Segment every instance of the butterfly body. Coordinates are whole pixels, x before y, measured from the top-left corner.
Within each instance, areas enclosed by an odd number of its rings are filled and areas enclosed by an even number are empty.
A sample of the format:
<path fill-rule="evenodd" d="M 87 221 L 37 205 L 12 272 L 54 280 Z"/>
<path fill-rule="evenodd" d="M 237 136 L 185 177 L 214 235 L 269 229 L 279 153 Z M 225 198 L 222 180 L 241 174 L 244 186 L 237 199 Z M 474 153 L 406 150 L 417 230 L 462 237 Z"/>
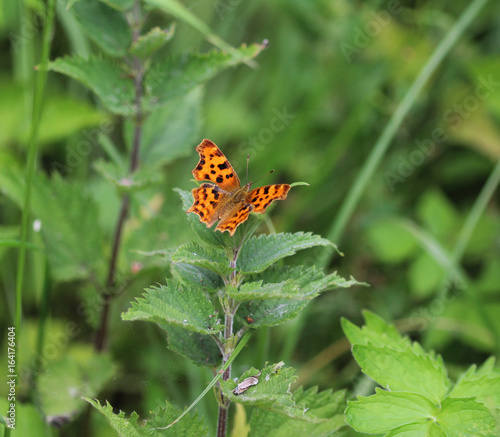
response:
<path fill-rule="evenodd" d="M 212 141 L 205 139 L 196 149 L 200 156 L 200 160 L 192 173 L 197 181 L 209 181 L 213 183 L 204 183 L 192 190 L 194 202 L 187 212 L 192 212 L 198 214 L 201 222 L 206 223 L 209 228 L 218 221 L 217 229 L 223 232 L 227 230 L 232 236 L 239 225 L 248 219 L 250 212 L 263 213 L 272 201 L 285 199 L 290 188 L 289 184 L 275 184 L 250 190 L 251 184 L 246 184 L 242 188 L 238 176 L 225 156 Z"/>

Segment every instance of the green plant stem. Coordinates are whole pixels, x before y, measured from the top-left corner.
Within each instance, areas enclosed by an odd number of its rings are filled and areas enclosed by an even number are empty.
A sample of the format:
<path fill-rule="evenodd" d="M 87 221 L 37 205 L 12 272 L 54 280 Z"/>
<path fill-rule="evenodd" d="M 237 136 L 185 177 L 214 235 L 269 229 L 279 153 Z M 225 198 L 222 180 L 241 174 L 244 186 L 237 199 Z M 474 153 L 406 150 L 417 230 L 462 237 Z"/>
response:
<path fill-rule="evenodd" d="M 458 266 L 463 256 L 468 243 L 475 228 L 488 203 L 500 184 L 500 160 L 499 160 L 490 175 L 470 211 L 460 232 L 451 254 L 451 260 L 454 266 Z M 500 358 L 500 334 L 493 321 L 480 301 L 480 296 L 466 284 L 464 284 L 464 290 L 467 294 L 473 306 L 485 325 L 490 330 L 494 340 L 495 355 Z M 437 317 L 431 318 L 423 339 L 424 348 L 429 346 L 436 329 Z M 448 281 L 444 281 L 437 295 L 437 299 L 442 302 L 446 302 L 449 298 L 450 287 Z"/>
<path fill-rule="evenodd" d="M 351 218 L 366 188 L 373 177 L 376 170 L 404 119 L 417 100 L 419 94 L 447 55 L 465 31 L 489 0 L 474 0 L 468 6 L 443 39 L 438 45 L 396 109 L 368 157 L 342 205 L 328 233 L 328 238 L 332 241 L 338 243 L 348 222 Z M 318 265 L 324 267 L 328 265 L 334 252 L 331 248 L 324 248 L 318 260 Z"/>
<path fill-rule="evenodd" d="M 99 325 L 94 343 L 96 351 L 104 351 L 107 347 L 107 341 L 109 322 L 110 305 L 114 295 L 112 292 L 116 285 L 116 273 L 119 254 L 124 226 L 129 213 L 131 200 L 129 195 L 125 194 L 122 198 L 119 214 L 114 234 L 112 252 L 105 289 L 101 295 L 103 303 Z M 135 109 L 133 143 L 130 159 L 129 170 L 131 174 L 139 168 L 139 154 L 142 137 L 142 127 L 144 115 L 142 109 L 143 87 L 144 68 L 141 60 L 137 57 L 133 57 L 132 62 L 134 70 L 134 80 L 135 96 L 134 103 Z M 134 7 L 134 23 L 132 23 L 133 41 L 139 39 L 141 26 L 140 25 L 141 17 L 140 2 L 136 1 Z"/>
<path fill-rule="evenodd" d="M 47 12 L 46 21 L 42 36 L 41 59 L 41 67 L 36 75 L 34 84 L 32 112 L 28 143 L 28 152 L 25 176 L 25 186 L 22 211 L 20 245 L 19 249 L 16 279 L 16 299 L 15 318 L 16 338 L 17 344 L 20 344 L 20 340 L 22 316 L 22 300 L 24 276 L 26 260 L 26 252 L 29 228 L 29 221 L 31 206 L 31 195 L 33 183 L 36 171 L 36 159 L 38 151 L 38 141 L 40 121 L 43 100 L 47 77 L 47 65 L 50 52 L 51 38 L 53 33 L 54 23 L 55 0 L 49 0 L 47 7 Z M 10 428 L 6 428 L 5 436 L 10 436 Z M 14 375 L 17 375 L 17 365 L 14 369 Z M 18 355 L 16 363 L 20 360 Z M 16 385 L 18 380 L 16 376 Z"/>

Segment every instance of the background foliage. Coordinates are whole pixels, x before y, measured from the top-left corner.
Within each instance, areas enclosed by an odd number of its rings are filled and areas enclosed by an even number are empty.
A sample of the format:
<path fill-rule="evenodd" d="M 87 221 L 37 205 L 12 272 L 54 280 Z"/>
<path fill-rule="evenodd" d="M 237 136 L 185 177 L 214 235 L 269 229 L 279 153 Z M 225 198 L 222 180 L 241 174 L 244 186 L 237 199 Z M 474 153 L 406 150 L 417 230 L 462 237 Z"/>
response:
<path fill-rule="evenodd" d="M 164 334 L 149 324 L 123 322 L 120 317 L 144 288 L 171 275 L 168 250 L 195 239 L 175 188 L 192 189 L 191 170 L 196 162 L 194 146 L 208 137 L 221 147 L 243 179 L 246 157 L 250 153 L 250 181 L 275 168 L 265 182 L 308 181 L 310 187 L 297 187 L 270 215 L 272 230 L 330 235 L 336 215 L 391 115 L 433 51 L 470 1 L 405 2 L 300 0 L 246 1 L 183 1 L 187 9 L 206 24 L 207 30 L 154 9 L 147 13 L 146 28 L 169 28 L 161 49 L 163 63 L 150 70 L 146 110 L 159 109 L 143 124 L 143 161 L 155 169 L 124 183 L 127 165 L 122 158 L 133 145 L 133 124 L 129 118 L 134 95 L 119 63 L 132 38 L 127 24 L 99 13 L 101 6 L 127 7 L 127 0 L 76 2 L 74 11 L 66 10 L 66 2 L 58 2 L 48 79 L 39 131 L 38 170 L 32 204 L 35 225 L 30 238 L 39 250 L 29 250 L 25 278 L 22 366 L 33 361 L 43 315 L 40 304 L 50 289 L 50 321 L 43 335 L 55 347 L 51 360 L 74 358 L 81 364 L 71 372 L 88 375 L 89 396 L 109 400 L 114 408 L 146 416 L 166 399 L 179 406 L 189 404 L 213 376 L 164 347 Z M 321 294 L 298 320 L 257 333 L 232 367 L 235 375 L 282 360 L 298 369 L 297 386 L 348 389 L 350 396 L 373 394 L 374 382 L 361 375 L 340 325 L 341 315 L 361 325 L 361 310 L 367 307 L 442 356 L 453 380 L 471 365 L 483 363 L 490 355 L 500 356 L 500 197 L 498 189 L 478 212 L 473 207 L 500 158 L 500 6 L 490 0 L 433 75 L 402 124 L 337 244 L 345 256 L 334 256 L 327 268 L 371 285 Z M 18 239 L 35 69 L 39 61 L 45 4 L 39 0 L 5 1 L 0 1 L 0 238 L 7 243 Z M 101 305 L 95 291 L 106 272 L 122 192 L 133 193 L 130 216 L 125 225 L 116 283 L 119 292 L 110 315 L 111 361 L 92 362 L 91 347 Z M 1 318 L 3 327 L 13 325 L 17 249 L 5 243 L 0 247 Z M 249 44 L 245 51 L 267 39 L 270 45 L 252 61 L 219 71 L 236 63 L 226 52 L 214 56 L 204 70 L 187 68 L 189 55 L 200 63 L 208 51 Z M 291 263 L 319 265 L 323 251 L 319 248 L 297 253 Z M 216 418 L 215 405 L 205 399 L 196 407 L 213 429 Z M 112 435 L 102 417 L 93 415 L 94 435 Z M 173 65 L 181 80 L 173 89 L 161 72 Z M 114 21 L 107 36 L 95 31 L 96 18 Z M 81 415 L 59 435 L 77 435 L 85 416 Z M 462 236 L 473 211 L 480 215 L 469 239 Z M 134 47 L 136 55 L 147 55 L 156 36 Z M 47 389 L 58 384 L 49 379 L 39 382 Z M 47 410 L 57 408 L 57 392 Z M 105 384 L 107 374 L 117 375 Z M 106 99 L 112 89 L 116 99 Z M 149 1 L 150 8 L 163 2 Z M 159 250 L 157 256 L 144 255 Z"/>

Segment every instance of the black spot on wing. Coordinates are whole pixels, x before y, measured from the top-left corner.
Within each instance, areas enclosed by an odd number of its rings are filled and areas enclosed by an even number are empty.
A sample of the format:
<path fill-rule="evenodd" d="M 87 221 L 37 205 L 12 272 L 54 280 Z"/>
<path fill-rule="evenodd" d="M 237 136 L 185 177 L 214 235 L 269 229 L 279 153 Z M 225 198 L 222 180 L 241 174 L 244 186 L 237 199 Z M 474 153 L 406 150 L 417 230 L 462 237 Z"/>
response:
<path fill-rule="evenodd" d="M 228 167 L 227 162 L 225 162 L 221 164 L 218 164 L 218 168 L 221 170 L 227 169 Z"/>
<path fill-rule="evenodd" d="M 223 178 L 220 176 L 219 175 L 216 179 L 217 184 L 218 183 L 222 183 L 223 182 Z"/>

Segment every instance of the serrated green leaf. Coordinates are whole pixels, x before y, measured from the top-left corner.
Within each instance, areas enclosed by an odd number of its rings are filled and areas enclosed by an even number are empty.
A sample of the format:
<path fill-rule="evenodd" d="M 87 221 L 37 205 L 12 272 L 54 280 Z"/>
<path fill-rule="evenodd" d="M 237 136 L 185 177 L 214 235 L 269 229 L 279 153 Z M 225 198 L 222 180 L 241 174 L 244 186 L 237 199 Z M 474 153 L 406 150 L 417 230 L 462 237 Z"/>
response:
<path fill-rule="evenodd" d="M 97 160 L 93 165 L 94 169 L 117 189 L 120 194 L 127 193 L 136 192 L 152 186 L 155 186 L 161 183 L 163 176 L 159 170 L 156 170 L 149 167 L 142 167 L 132 173 L 118 165 L 112 162 L 101 160 Z"/>
<path fill-rule="evenodd" d="M 493 357 L 487 361 L 477 371 L 475 365 L 471 366 L 459 379 L 449 394 L 449 398 L 462 398 L 475 397 L 476 401 L 480 402 L 490 408 L 498 408 L 500 405 L 500 373 L 491 371 L 495 361 Z"/>
<path fill-rule="evenodd" d="M 65 354 L 56 361 L 50 362 L 38 378 L 38 396 L 41 408 L 49 423 L 56 424 L 61 421 L 66 421 L 77 415 L 85 406 L 80 397 L 85 396 L 96 396 L 114 375 L 116 368 L 108 355 L 92 356 L 88 359 L 78 360 L 69 354 Z"/>
<path fill-rule="evenodd" d="M 402 392 L 397 393 L 377 389 L 376 394 L 368 397 L 359 396 L 356 401 L 348 401 L 348 406 L 345 413 L 347 423 L 358 432 L 375 434 L 380 433 L 386 433 L 397 427 L 411 423 L 430 421 L 438 414 L 439 408 L 430 400 L 421 394 Z"/>
<path fill-rule="evenodd" d="M 173 262 L 187 263 L 208 269 L 222 276 L 230 274 L 233 270 L 229 265 L 229 262 L 225 253 L 214 248 L 206 248 L 194 242 L 190 242 L 181 246 L 172 254 L 171 258 Z"/>
<path fill-rule="evenodd" d="M 159 27 L 155 27 L 151 29 L 145 34 L 140 36 L 132 45 L 130 49 L 130 53 L 141 58 L 148 58 L 167 43 L 173 36 L 175 27 L 173 25 L 168 29 L 162 29 Z"/>
<path fill-rule="evenodd" d="M 202 241 L 212 246 L 219 247 L 231 247 L 232 245 L 231 237 L 226 233 L 217 232 L 207 227 L 204 223 L 200 222 L 199 217 L 195 213 L 187 214 L 189 222 L 190 222 L 193 230 Z M 180 195 L 182 203 L 183 210 L 187 211 L 193 203 L 193 197 L 191 192 L 179 189 L 173 189 Z"/>
<path fill-rule="evenodd" d="M 68 0 L 68 4 L 76 19 L 81 25 L 82 31 L 105 51 L 112 56 L 122 56 L 126 54 L 132 39 L 131 29 L 122 13 L 98 0 L 83 0 L 78 1 Z"/>
<path fill-rule="evenodd" d="M 434 402 L 438 402 L 443 398 L 447 391 L 449 383 L 444 366 L 441 361 L 435 359 L 430 355 L 422 355 L 419 350 L 408 347 L 402 351 L 392 349 L 388 347 L 376 347 L 370 344 L 366 345 L 355 344 L 352 349 L 354 357 L 361 367 L 363 372 L 387 389 L 393 392 L 412 392 L 426 396 Z"/>
<path fill-rule="evenodd" d="M 181 157 L 189 156 L 193 153 L 194 145 L 199 138 L 198 133 L 201 126 L 201 105 L 203 94 L 202 88 L 198 87 L 188 93 L 170 101 L 163 107 L 153 112 L 144 120 L 141 141 L 141 163 L 146 167 L 157 167 L 166 165 Z M 124 135 L 128 148 L 132 149 L 134 126 L 132 120 L 127 120 L 124 124 Z"/>
<path fill-rule="evenodd" d="M 134 100 L 134 88 L 132 79 L 126 76 L 120 67 L 109 60 L 92 57 L 85 59 L 79 56 L 59 58 L 48 64 L 48 69 L 54 71 L 64 74 L 73 78 L 92 90 L 101 100 L 104 106 L 112 113 L 125 116 L 129 116 L 135 113 Z"/>
<path fill-rule="evenodd" d="M 221 71 L 227 68 L 256 57 L 263 48 L 259 45 L 254 44 L 249 46 L 242 45 L 237 51 L 238 58 L 225 52 L 214 50 L 204 54 L 194 53 L 189 53 L 181 55 L 173 55 L 169 57 L 159 59 L 151 65 L 145 75 L 145 100 L 147 109 L 153 110 L 166 104 L 169 100 L 183 95 L 212 78 Z"/>
<path fill-rule="evenodd" d="M 220 381 L 222 391 L 225 397 L 231 401 L 240 403 L 246 405 L 251 405 L 291 417 L 303 420 L 320 421 L 313 417 L 309 418 L 304 415 L 305 411 L 302 407 L 296 405 L 292 397 L 290 390 L 291 384 L 295 381 L 296 377 L 294 376 L 295 370 L 289 367 L 278 368 L 274 365 L 268 365 L 260 372 L 256 369 L 251 369 L 244 373 L 236 382 L 232 380 L 224 381 Z M 258 383 L 242 393 L 237 395 L 232 392 L 237 386 L 247 378 L 253 376 L 257 377 Z"/>
<path fill-rule="evenodd" d="M 51 267 L 51 272 L 58 280 L 65 281 L 77 279 L 85 279 L 99 271 L 104 260 L 103 255 L 102 238 L 99 227 L 97 207 L 91 198 L 85 193 L 82 185 L 75 183 L 68 183 L 57 173 L 49 180 L 40 175 L 35 185 L 35 194 L 32 201 L 32 206 L 35 217 L 41 220 L 41 230 L 46 246 L 46 251 Z"/>
<path fill-rule="evenodd" d="M 186 415 L 170 428 L 164 429 L 160 429 L 168 426 L 181 414 L 182 410 L 174 407 L 166 401 L 164 406 L 160 406 L 151 412 L 152 416 L 150 420 L 138 422 L 139 417 L 137 413 L 133 412 L 127 420 L 123 411 L 116 415 L 108 401 L 105 405 L 101 405 L 98 401 L 87 398 L 84 398 L 104 416 L 112 428 L 122 437 L 148 437 L 155 436 L 172 437 L 185 436 L 208 437 L 208 429 L 198 417 L 190 415 Z"/>
<path fill-rule="evenodd" d="M 218 347 L 212 338 L 206 335 L 202 335 L 195 332 L 190 332 L 182 328 L 159 324 L 167 332 L 168 338 L 168 347 L 172 350 L 186 357 L 198 365 L 204 366 L 215 367 L 221 363 L 221 354 Z"/>
<path fill-rule="evenodd" d="M 369 342 L 375 346 L 387 346 L 397 350 L 403 350 L 411 344 L 408 339 L 400 335 L 394 326 L 389 324 L 376 314 L 370 311 L 363 311 L 363 315 L 365 320 L 365 325 L 361 329 L 348 320 L 343 318 L 341 320 L 342 329 L 352 345 L 357 344 L 367 345 Z"/>
<path fill-rule="evenodd" d="M 284 233 L 279 234 L 263 235 L 256 237 L 252 237 L 242 248 L 239 255 L 237 263 L 238 270 L 245 274 L 257 273 L 263 271 L 275 262 L 282 258 L 293 255 L 298 251 L 312 247 L 319 246 L 335 246 L 330 241 L 312 233 L 307 233 L 299 232 L 294 234 Z"/>
<path fill-rule="evenodd" d="M 220 276 L 205 268 L 185 263 L 173 263 L 171 267 L 174 276 L 185 285 L 204 289 L 208 291 L 215 291 L 224 286 L 222 279 Z"/>
<path fill-rule="evenodd" d="M 305 436 L 324 437 L 337 435 L 336 431 L 343 426 L 345 426 L 343 411 L 345 407 L 345 392 L 341 391 L 333 393 L 329 391 L 318 392 L 317 388 L 313 387 L 305 392 L 300 388 L 293 394 L 293 398 L 297 405 L 299 405 L 307 409 L 305 415 L 325 419 L 323 423 L 314 423 L 293 419 L 270 411 L 257 408 L 253 410 L 250 422 L 250 432 L 247 437 L 266 437 L 271 436 L 276 437 Z"/>
<path fill-rule="evenodd" d="M 276 283 L 262 284 L 262 281 L 252 282 L 242 284 L 238 289 L 229 289 L 226 291 L 229 296 L 239 302 L 257 299 L 274 299 L 278 298 L 283 299 L 292 298 L 297 298 L 299 291 L 295 285 L 293 280 Z"/>
<path fill-rule="evenodd" d="M 252 327 L 269 326 L 275 326 L 283 323 L 297 316 L 303 310 L 311 299 L 269 299 L 267 300 L 254 300 L 242 303 L 238 309 L 237 316 L 243 319 L 252 318 Z"/>
<path fill-rule="evenodd" d="M 154 322 L 160 324 L 172 325 L 203 334 L 213 334 L 222 330 L 224 325 L 220 325 L 214 316 L 216 312 L 211 302 L 202 290 L 192 288 L 188 289 L 182 286 L 177 286 L 169 280 L 166 285 L 162 285 L 148 288 L 142 298 L 137 298 L 136 302 L 132 302 L 132 306 L 126 313 L 122 313 L 122 320 L 140 320 Z"/>
<path fill-rule="evenodd" d="M 497 428 L 497 424 L 487 408 L 483 405 L 470 398 L 462 399 L 458 399 L 446 398 L 441 404 L 441 410 L 438 415 L 436 425 L 443 429 L 447 434 L 456 437 L 490 437 L 497 436 L 500 429 Z"/>

